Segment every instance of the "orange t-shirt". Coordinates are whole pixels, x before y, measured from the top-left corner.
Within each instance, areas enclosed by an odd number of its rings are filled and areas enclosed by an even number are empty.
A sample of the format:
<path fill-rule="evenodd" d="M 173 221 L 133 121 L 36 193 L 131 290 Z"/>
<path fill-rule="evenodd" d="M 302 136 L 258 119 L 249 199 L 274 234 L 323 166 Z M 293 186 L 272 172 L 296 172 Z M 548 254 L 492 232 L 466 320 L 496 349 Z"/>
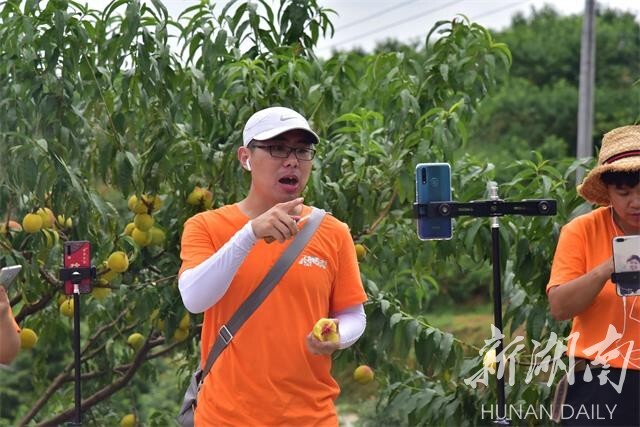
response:
<path fill-rule="evenodd" d="M 316 321 L 334 312 L 367 301 L 361 281 L 354 245 L 347 225 L 327 214 L 307 245 L 271 293 L 238 331 L 231 342 L 216 361 L 204 382 L 199 394 L 195 420 L 196 426 L 215 425 L 288 425 L 303 426 L 338 425 L 334 401 L 339 393 L 339 386 L 330 374 L 331 356 L 312 355 L 306 348 L 306 338 Z M 258 285 L 291 241 L 267 243 L 260 239 L 249 252 L 222 298 L 205 312 L 201 338 L 201 351 L 203 367 L 220 328 Z M 198 265 L 222 247 L 249 220 L 235 204 L 195 215 L 185 223 L 182 239 L 181 257 L 183 261 L 180 272 Z M 303 216 L 310 212 L 310 207 L 304 207 Z"/>
<path fill-rule="evenodd" d="M 624 298 L 617 295 L 615 284 L 609 279 L 589 307 L 573 318 L 571 333 L 575 336 L 575 352 L 572 356 L 593 360 L 598 352 L 591 348 L 604 343 L 611 324 L 622 335 L 619 340 L 615 339 L 599 352 L 601 356 L 609 357 L 614 355 L 613 351 L 617 349 L 621 354 L 607 361 L 612 367 L 623 368 L 628 350 L 629 352 L 627 369 L 640 369 L 640 300 L 637 296 Z M 612 256 L 612 239 L 617 236 L 611 217 L 611 208 L 601 207 L 591 212 L 575 218 L 562 228 L 552 266 L 550 278 L 547 287 L 547 294 L 551 287 L 562 285 L 585 274 Z M 569 355 L 573 341 L 569 341 L 567 354 Z"/>

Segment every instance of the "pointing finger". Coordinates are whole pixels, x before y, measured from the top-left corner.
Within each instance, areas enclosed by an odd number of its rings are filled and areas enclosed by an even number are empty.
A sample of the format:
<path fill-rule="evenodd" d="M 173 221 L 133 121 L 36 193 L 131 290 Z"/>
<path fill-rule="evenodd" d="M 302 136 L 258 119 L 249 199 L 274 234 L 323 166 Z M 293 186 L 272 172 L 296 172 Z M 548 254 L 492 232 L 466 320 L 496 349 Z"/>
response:
<path fill-rule="evenodd" d="M 280 206 L 288 211 L 289 211 L 302 204 L 304 200 L 304 198 L 300 197 L 289 201 L 278 204 Z"/>

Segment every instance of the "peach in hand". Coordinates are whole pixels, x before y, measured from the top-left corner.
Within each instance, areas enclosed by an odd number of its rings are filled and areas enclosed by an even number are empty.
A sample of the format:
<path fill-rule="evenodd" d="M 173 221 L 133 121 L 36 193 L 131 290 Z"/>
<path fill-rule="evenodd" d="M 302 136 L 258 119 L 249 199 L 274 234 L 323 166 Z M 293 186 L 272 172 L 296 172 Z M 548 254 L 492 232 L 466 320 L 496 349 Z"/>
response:
<path fill-rule="evenodd" d="M 313 333 L 314 337 L 320 341 L 327 341 L 336 343 L 339 342 L 339 335 L 337 331 L 337 325 L 332 319 L 322 318 L 317 321 L 313 328 Z"/>

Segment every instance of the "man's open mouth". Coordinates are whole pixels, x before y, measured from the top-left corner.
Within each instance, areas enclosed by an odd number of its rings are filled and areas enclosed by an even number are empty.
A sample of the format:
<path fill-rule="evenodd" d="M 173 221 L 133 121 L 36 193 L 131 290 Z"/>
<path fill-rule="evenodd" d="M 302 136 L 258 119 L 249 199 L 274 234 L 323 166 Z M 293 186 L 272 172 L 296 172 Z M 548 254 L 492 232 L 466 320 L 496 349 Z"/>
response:
<path fill-rule="evenodd" d="M 299 181 L 297 177 L 293 176 L 288 176 L 280 179 L 279 182 L 286 185 L 297 185 Z"/>

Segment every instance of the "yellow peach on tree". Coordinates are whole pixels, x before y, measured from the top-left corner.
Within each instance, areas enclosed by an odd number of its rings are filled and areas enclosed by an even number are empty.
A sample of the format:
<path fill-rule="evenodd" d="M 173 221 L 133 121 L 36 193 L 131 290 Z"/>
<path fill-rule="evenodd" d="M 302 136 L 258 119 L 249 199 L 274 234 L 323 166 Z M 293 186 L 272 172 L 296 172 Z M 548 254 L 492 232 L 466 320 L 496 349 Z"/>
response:
<path fill-rule="evenodd" d="M 190 193 L 187 197 L 187 204 L 195 206 L 199 205 L 202 199 L 203 195 L 203 190 L 200 186 L 196 186 Z"/>
<path fill-rule="evenodd" d="M 181 342 L 187 339 L 189 335 L 189 331 L 190 330 L 186 329 L 177 328 L 174 332 L 174 333 L 173 337 L 176 342 Z"/>
<path fill-rule="evenodd" d="M 137 418 L 136 418 L 135 414 L 129 413 L 122 417 L 121 421 L 120 422 L 120 427 L 135 427 L 137 422 Z"/>
<path fill-rule="evenodd" d="M 136 227 L 134 227 L 132 231 L 131 236 L 136 244 L 141 247 L 148 246 L 152 241 L 152 235 L 151 231 L 143 231 Z"/>
<path fill-rule="evenodd" d="M 34 330 L 29 328 L 23 328 L 20 332 L 21 349 L 30 349 L 34 347 L 38 340 L 38 337 Z"/>
<path fill-rule="evenodd" d="M 42 228 L 51 228 L 55 223 L 55 217 L 51 209 L 45 207 L 43 208 L 39 208 L 36 213 L 37 214 L 41 217 L 43 221 Z"/>
<path fill-rule="evenodd" d="M 154 223 L 154 219 L 151 215 L 144 213 L 140 214 L 136 214 L 134 218 L 134 221 L 135 227 L 143 231 L 147 231 L 152 227 Z"/>
<path fill-rule="evenodd" d="M 25 215 L 22 222 L 22 227 L 25 232 L 32 234 L 38 232 L 43 226 L 43 220 L 41 216 L 33 213 L 30 213 Z"/>
<path fill-rule="evenodd" d="M 17 222 L 13 220 L 9 220 L 6 222 L 2 222 L 0 225 L 0 235 L 6 236 L 8 232 L 17 231 L 22 231 L 22 225 Z"/>
<path fill-rule="evenodd" d="M 118 251 L 111 253 L 107 260 L 107 265 L 109 269 L 117 273 L 121 273 L 127 270 L 129 266 L 129 261 L 128 257 L 126 253 L 122 251 Z"/>
<path fill-rule="evenodd" d="M 138 350 L 143 344 L 145 340 L 145 338 L 142 334 L 138 332 L 133 332 L 135 333 L 130 334 L 127 340 L 127 342 L 130 346 L 136 350 Z"/>
<path fill-rule="evenodd" d="M 353 375 L 354 380 L 360 384 L 367 384 L 371 382 L 374 378 L 374 372 L 369 366 L 365 365 L 360 365 L 354 370 Z"/>
<path fill-rule="evenodd" d="M 70 318 L 74 316 L 74 301 L 72 298 L 68 298 L 70 299 L 67 299 L 60 305 L 59 310 L 62 315 Z"/>

